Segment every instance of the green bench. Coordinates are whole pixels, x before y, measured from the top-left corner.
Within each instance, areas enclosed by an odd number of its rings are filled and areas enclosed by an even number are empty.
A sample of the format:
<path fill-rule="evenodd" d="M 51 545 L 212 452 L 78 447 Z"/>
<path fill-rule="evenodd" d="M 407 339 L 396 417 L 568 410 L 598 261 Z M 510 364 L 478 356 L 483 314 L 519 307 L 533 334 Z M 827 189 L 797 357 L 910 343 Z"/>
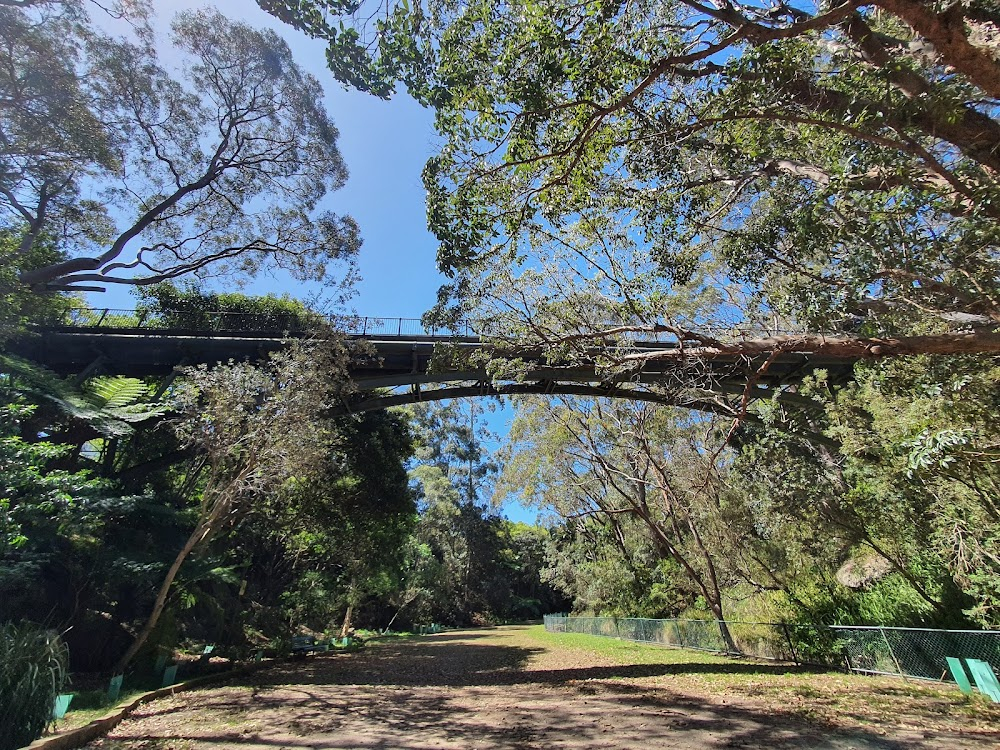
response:
<path fill-rule="evenodd" d="M 982 694 L 989 696 L 996 703 L 1000 703 L 1000 683 L 988 662 L 976 659 L 964 659 L 976 686 Z M 973 693 L 972 686 L 960 659 L 955 657 L 946 657 L 947 663 L 954 679 L 963 693 L 968 695 Z"/>
<path fill-rule="evenodd" d="M 324 652 L 328 650 L 327 644 L 319 644 L 313 636 L 299 636 L 293 636 L 291 640 L 291 652 L 293 656 L 305 656 L 311 653 L 318 652 Z"/>

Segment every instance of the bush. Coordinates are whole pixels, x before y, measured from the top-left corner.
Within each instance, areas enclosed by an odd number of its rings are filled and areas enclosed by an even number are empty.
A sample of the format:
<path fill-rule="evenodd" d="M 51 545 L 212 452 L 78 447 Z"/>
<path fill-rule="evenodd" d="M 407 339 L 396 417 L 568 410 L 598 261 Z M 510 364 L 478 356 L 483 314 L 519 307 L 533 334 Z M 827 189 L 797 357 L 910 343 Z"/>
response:
<path fill-rule="evenodd" d="M 310 310 L 302 303 L 287 296 L 249 296 L 237 293 L 222 293 L 204 292 L 195 287 L 178 287 L 168 283 L 137 289 L 140 299 L 137 310 L 146 325 L 168 328 L 209 330 L 269 330 L 295 332 L 308 330 L 323 322 L 323 317 Z"/>
<path fill-rule="evenodd" d="M 40 736 L 51 721 L 55 699 L 67 682 L 68 649 L 55 633 L 29 624 L 18 625 L 8 624 L 0 627 L 0 726 L 6 730 L 0 733 L 0 750 L 13 750 L 29 744 Z"/>

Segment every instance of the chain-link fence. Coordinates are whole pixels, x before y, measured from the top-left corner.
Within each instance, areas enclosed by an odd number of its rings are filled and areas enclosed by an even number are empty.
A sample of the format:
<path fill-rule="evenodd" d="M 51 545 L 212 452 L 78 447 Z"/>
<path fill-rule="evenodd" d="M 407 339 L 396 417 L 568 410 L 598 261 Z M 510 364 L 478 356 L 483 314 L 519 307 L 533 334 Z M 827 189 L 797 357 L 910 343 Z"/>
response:
<path fill-rule="evenodd" d="M 835 634 L 850 669 L 856 672 L 874 674 L 901 675 L 933 680 L 952 679 L 945 657 L 972 658 L 988 662 L 994 670 L 1000 672 L 1000 631 L 945 630 L 889 627 L 835 626 L 830 628 Z"/>
<path fill-rule="evenodd" d="M 620 638 L 625 640 L 794 663 L 822 666 L 841 665 L 855 672 L 939 680 L 952 678 L 945 657 L 982 659 L 1000 673 L 1000 631 L 945 630 L 868 626 L 836 626 L 825 628 L 777 623 L 703 620 L 589 617 L 571 617 L 564 615 L 547 615 L 544 620 L 546 629 L 553 632 L 570 632 Z"/>
<path fill-rule="evenodd" d="M 764 659 L 799 663 L 799 651 L 795 645 L 792 632 L 785 624 L 777 623 L 680 619 L 618 618 L 600 617 L 570 617 L 562 615 L 547 615 L 544 620 L 546 629 L 555 632 L 571 632 L 619 638 L 626 640 L 719 653 L 740 654 Z"/>

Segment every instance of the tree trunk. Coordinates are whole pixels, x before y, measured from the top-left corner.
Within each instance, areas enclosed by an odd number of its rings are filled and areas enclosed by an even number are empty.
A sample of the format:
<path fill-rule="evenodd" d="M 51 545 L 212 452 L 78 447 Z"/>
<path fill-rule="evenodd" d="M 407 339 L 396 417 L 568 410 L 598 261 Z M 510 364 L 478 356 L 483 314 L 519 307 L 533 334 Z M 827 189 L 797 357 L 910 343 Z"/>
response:
<path fill-rule="evenodd" d="M 346 638 L 351 627 L 356 591 L 356 579 L 352 577 L 348 593 L 348 605 L 345 614 L 340 633 L 340 639 Z"/>
<path fill-rule="evenodd" d="M 932 354 L 994 354 L 1000 352 L 1000 333 L 979 331 L 968 333 L 956 333 L 888 338 L 864 338 L 803 333 L 727 342 L 717 340 L 691 332 L 680 332 L 687 341 L 698 341 L 683 348 L 667 349 L 629 354 L 621 358 L 621 362 L 647 362 L 664 360 L 701 358 L 706 359 L 728 356 L 762 357 L 778 353 L 866 359 L 874 359 L 893 356 Z M 665 326 L 653 326 L 651 332 L 673 332 Z"/>
<path fill-rule="evenodd" d="M 740 653 L 733 638 L 727 622 L 724 617 L 724 612 L 720 601 L 708 603 L 717 621 L 722 639 L 728 653 L 733 654 Z"/>
<path fill-rule="evenodd" d="M 340 639 L 347 638 L 351 625 L 354 604 L 349 602 L 343 621 L 340 633 Z"/>
<path fill-rule="evenodd" d="M 383 633 L 388 633 L 390 630 L 392 625 L 401 613 L 406 606 L 412 601 L 412 598 L 404 601 L 394 613 L 390 620 L 383 630 Z"/>
<path fill-rule="evenodd" d="M 146 622 L 131 645 L 115 665 L 114 674 L 123 674 L 126 667 L 145 643 L 158 622 L 166 603 L 167 596 L 180 568 L 187 557 L 206 533 L 205 527 L 200 523 L 192 533 L 168 570 L 159 590 L 152 610 Z"/>

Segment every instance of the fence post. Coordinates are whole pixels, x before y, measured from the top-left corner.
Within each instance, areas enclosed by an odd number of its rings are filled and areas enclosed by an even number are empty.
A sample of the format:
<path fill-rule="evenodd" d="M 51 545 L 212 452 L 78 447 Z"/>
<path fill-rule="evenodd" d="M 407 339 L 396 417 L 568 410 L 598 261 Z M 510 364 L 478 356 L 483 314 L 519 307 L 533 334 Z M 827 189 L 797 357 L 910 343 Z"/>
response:
<path fill-rule="evenodd" d="M 794 664 L 799 667 L 799 662 L 791 636 L 788 628 L 786 623 L 782 622 L 781 625 L 789 645 Z"/>
<path fill-rule="evenodd" d="M 367 327 L 368 319 L 367 315 L 364 319 L 363 324 L 362 336 L 368 335 L 367 334 Z"/>
<path fill-rule="evenodd" d="M 401 331 L 403 318 L 399 318 L 398 320 L 397 337 L 401 336 Z"/>
<path fill-rule="evenodd" d="M 677 619 L 676 618 L 672 620 L 677 637 L 679 647 L 684 648 L 684 643 L 679 626 Z"/>
<path fill-rule="evenodd" d="M 906 676 L 902 669 L 888 640 L 883 627 L 879 627 L 879 629 L 890 655 L 896 667 L 898 675 L 906 679 Z"/>

